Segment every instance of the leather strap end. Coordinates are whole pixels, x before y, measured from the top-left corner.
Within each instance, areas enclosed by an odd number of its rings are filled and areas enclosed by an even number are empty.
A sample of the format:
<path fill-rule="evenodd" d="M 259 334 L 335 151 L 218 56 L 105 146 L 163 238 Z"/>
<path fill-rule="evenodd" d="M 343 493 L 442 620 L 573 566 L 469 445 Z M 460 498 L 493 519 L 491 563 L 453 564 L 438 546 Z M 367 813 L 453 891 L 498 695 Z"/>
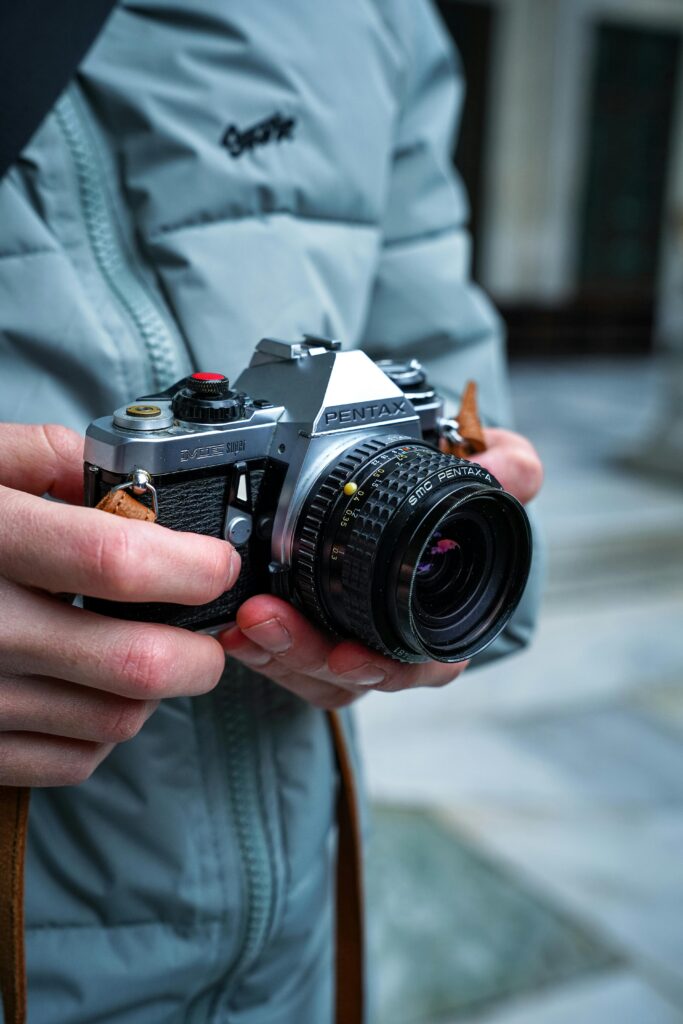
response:
<path fill-rule="evenodd" d="M 96 508 L 110 513 L 132 519 L 156 522 L 155 512 L 137 500 L 124 490 L 117 491 L 110 491 L 101 499 Z"/>
<path fill-rule="evenodd" d="M 486 443 L 483 430 L 478 411 L 477 386 L 475 381 L 468 381 L 464 391 L 459 411 L 456 417 L 459 433 L 462 439 L 462 443 L 455 443 L 443 438 L 440 445 L 441 449 L 447 453 L 462 458 L 468 458 L 486 450 Z"/>
<path fill-rule="evenodd" d="M 336 879 L 336 973 L 335 1024 L 364 1024 L 364 933 L 362 843 L 358 804 L 353 767 L 340 716 L 335 712 L 327 713 L 336 758 L 340 783 L 337 809 L 338 839 Z"/>
<path fill-rule="evenodd" d="M 24 865 L 30 791 L 27 787 L 0 787 L 0 987 L 2 994 L 5 1024 L 26 1024 L 26 980 L 24 938 Z"/>

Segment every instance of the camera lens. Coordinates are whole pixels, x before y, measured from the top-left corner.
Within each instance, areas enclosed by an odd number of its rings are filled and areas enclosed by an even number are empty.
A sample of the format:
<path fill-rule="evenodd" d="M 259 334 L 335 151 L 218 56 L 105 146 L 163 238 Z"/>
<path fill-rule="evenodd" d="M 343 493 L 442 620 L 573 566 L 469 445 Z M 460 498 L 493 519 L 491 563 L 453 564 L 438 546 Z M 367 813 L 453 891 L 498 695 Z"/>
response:
<path fill-rule="evenodd" d="M 451 618 L 462 611 L 465 601 L 471 597 L 474 573 L 478 572 L 483 578 L 483 566 L 488 564 L 486 556 L 491 550 L 490 539 L 473 520 L 464 520 L 455 514 L 449 516 L 431 535 L 421 555 L 415 572 L 414 605 L 416 618 L 425 623 L 438 622 Z"/>
<path fill-rule="evenodd" d="M 341 636 L 352 637 L 402 661 L 460 661 L 482 651 L 502 630 L 522 597 L 531 561 L 531 532 L 524 509 L 486 470 L 473 463 L 440 452 L 423 442 L 394 437 L 372 439 L 345 453 L 312 489 L 295 531 L 293 567 L 297 595 L 310 616 Z"/>
<path fill-rule="evenodd" d="M 397 582 L 393 617 L 400 632 L 414 636 L 424 651 L 435 659 L 451 660 L 456 652 L 479 650 L 498 634 L 521 596 L 526 577 L 526 516 L 514 498 L 502 491 L 477 488 L 464 494 L 455 491 L 444 497 L 415 529 L 412 541 L 396 553 L 400 563 L 394 571 Z M 442 516 L 433 530 L 432 525 L 435 516 Z M 470 657 L 472 653 L 459 653 L 458 657 Z"/>

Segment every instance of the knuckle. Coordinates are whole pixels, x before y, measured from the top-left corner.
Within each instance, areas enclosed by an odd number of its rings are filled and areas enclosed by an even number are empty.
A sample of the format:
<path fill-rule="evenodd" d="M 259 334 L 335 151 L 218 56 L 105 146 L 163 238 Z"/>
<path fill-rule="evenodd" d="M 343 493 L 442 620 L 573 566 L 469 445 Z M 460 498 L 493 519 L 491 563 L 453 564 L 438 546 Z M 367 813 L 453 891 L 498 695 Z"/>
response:
<path fill-rule="evenodd" d="M 120 664 L 120 678 L 134 693 L 154 699 L 162 694 L 172 669 L 173 653 L 164 639 L 151 631 L 141 629 L 133 631 L 124 647 L 123 651 L 117 651 L 117 658 Z"/>
<path fill-rule="evenodd" d="M 132 554 L 129 531 L 112 516 L 107 530 L 85 538 L 83 555 L 88 571 L 107 586 L 112 596 L 124 599 L 134 596 L 137 573 L 131 572 Z"/>
<path fill-rule="evenodd" d="M 64 765 L 55 771 L 55 778 L 51 784 L 62 786 L 78 786 L 86 782 L 92 775 L 99 762 L 97 754 L 99 749 L 93 745 L 94 748 L 76 752 L 65 761 Z"/>
<path fill-rule="evenodd" d="M 142 702 L 123 699 L 115 704 L 104 714 L 101 722 L 100 739 L 106 742 L 121 743 L 129 740 L 138 734 L 146 719 L 146 705 Z"/>
<path fill-rule="evenodd" d="M 63 425 L 55 424 L 39 424 L 35 429 L 43 443 L 47 445 L 53 455 L 60 460 L 80 449 L 82 445 L 82 441 L 76 433 Z"/>

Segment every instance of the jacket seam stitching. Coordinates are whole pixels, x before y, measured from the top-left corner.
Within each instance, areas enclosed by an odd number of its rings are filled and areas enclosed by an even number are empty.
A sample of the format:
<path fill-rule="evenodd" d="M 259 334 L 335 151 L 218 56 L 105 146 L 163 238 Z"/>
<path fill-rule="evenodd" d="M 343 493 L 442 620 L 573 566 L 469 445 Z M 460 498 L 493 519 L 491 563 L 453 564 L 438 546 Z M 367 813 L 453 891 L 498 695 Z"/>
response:
<path fill-rule="evenodd" d="M 211 812 L 208 780 L 198 730 L 196 716 L 197 712 L 195 703 L 192 702 L 191 714 L 193 739 L 203 793 L 203 800 L 206 822 L 210 836 L 210 840 L 215 866 L 220 883 L 223 907 L 227 908 L 227 881 L 224 870 L 223 860 L 221 856 L 220 843 L 214 822 L 214 817 Z M 218 917 L 217 921 L 222 921 L 224 917 Z M 209 918 L 209 923 L 213 920 Z"/>
<path fill-rule="evenodd" d="M 61 250 L 57 248 L 45 247 L 43 248 L 38 248 L 26 251 L 16 252 L 0 252 L 0 261 L 7 260 L 29 258 L 48 254 L 57 255 L 61 255 Z"/>
<path fill-rule="evenodd" d="M 127 929 L 156 928 L 191 934 L 199 930 L 210 930 L 222 927 L 223 922 L 221 918 L 210 918 L 186 924 L 182 924 L 158 920 L 144 921 L 129 921 L 104 924 L 100 922 L 92 923 L 79 922 L 69 923 L 51 923 L 27 925 L 25 929 L 27 933 L 45 931 L 95 930 L 100 932 L 105 931 Z"/>
<path fill-rule="evenodd" d="M 378 221 L 372 220 L 364 220 L 314 214 L 284 208 L 244 213 L 235 213 L 225 212 L 213 217 L 199 218 L 162 226 L 150 233 L 149 240 L 153 243 L 158 239 L 171 235 L 198 228 L 209 227 L 222 223 L 249 220 L 261 220 L 273 217 L 287 216 L 297 220 L 336 224 L 344 226 L 379 230 L 380 226 Z"/>
<path fill-rule="evenodd" d="M 278 909 L 278 879 L 276 845 L 276 837 L 266 798 L 266 784 L 264 774 L 264 757 L 260 756 L 258 760 L 257 771 L 257 788 L 263 819 L 274 892 L 271 904 L 267 929 L 264 938 L 263 950 L 267 949 L 273 935 Z M 266 747 L 268 759 L 272 766 L 272 735 L 266 730 L 261 730 L 260 745 L 262 753 Z M 260 703 L 264 701 L 265 685 L 264 678 L 260 676 L 258 695 Z"/>
<path fill-rule="evenodd" d="M 441 226 L 414 234 L 390 238 L 384 237 L 382 245 L 383 250 L 391 249 L 405 245 L 418 244 L 422 242 L 435 241 L 447 236 L 465 233 L 466 229 L 461 223 L 455 222 L 449 225 Z"/>

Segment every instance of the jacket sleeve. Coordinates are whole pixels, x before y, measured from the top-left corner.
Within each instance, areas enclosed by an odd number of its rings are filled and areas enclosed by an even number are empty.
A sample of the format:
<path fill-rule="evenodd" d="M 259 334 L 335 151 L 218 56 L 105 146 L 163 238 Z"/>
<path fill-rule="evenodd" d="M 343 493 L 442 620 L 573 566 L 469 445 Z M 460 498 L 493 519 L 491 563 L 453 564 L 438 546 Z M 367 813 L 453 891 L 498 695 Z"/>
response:
<path fill-rule="evenodd" d="M 467 230 L 468 204 L 463 187 L 452 166 L 454 130 L 465 93 L 459 59 L 428 0 L 410 0 L 403 10 L 402 38 L 407 64 L 399 110 L 384 218 L 382 241 L 371 302 L 361 345 L 375 357 L 407 355 L 420 359 L 448 405 L 456 406 L 466 380 L 475 379 L 478 386 L 483 421 L 488 425 L 511 426 L 503 322 L 485 295 L 470 278 L 471 241 Z M 475 661 L 478 665 L 526 647 L 532 634 L 540 597 L 541 556 L 536 529 L 534 567 L 523 601 L 502 636 Z"/>

